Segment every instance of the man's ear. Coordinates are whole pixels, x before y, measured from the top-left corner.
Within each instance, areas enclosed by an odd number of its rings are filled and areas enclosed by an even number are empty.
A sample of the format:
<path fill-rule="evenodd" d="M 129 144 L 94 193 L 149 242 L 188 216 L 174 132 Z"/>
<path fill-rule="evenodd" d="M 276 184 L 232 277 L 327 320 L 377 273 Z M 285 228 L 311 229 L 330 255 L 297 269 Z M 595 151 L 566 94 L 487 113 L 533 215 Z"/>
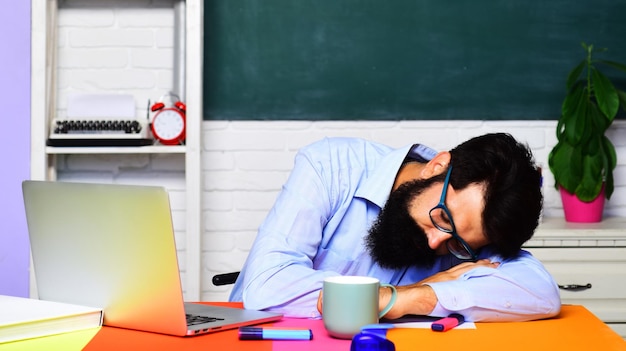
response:
<path fill-rule="evenodd" d="M 422 179 L 427 179 L 441 174 L 446 171 L 450 163 L 451 157 L 450 152 L 446 151 L 438 152 L 437 155 L 426 164 L 423 168 L 421 172 Z"/>

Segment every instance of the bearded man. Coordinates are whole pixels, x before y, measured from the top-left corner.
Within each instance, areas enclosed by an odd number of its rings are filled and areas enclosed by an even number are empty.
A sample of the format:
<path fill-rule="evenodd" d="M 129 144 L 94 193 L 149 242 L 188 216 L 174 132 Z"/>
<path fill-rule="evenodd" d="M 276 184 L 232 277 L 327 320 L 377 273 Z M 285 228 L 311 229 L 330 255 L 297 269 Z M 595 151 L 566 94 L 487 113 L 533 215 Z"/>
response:
<path fill-rule="evenodd" d="M 385 317 L 393 319 L 409 314 L 439 316 L 460 313 L 469 321 L 519 321 L 545 318 L 557 315 L 560 310 L 560 299 L 557 285 L 541 263 L 521 247 L 534 234 L 542 206 L 541 177 L 529 148 L 508 134 L 494 133 L 473 138 L 448 151 L 439 152 L 418 143 L 398 149 L 357 138 L 327 138 L 303 148 L 296 155 L 294 167 L 275 203 L 259 230 L 248 257 L 230 296 L 230 301 L 243 301 L 245 308 L 279 312 L 292 317 L 315 317 L 321 314 L 321 290 L 324 278 L 339 275 L 371 276 L 397 287 L 397 301 Z M 391 295 L 388 288 L 380 288 L 380 305 L 385 307 Z"/>

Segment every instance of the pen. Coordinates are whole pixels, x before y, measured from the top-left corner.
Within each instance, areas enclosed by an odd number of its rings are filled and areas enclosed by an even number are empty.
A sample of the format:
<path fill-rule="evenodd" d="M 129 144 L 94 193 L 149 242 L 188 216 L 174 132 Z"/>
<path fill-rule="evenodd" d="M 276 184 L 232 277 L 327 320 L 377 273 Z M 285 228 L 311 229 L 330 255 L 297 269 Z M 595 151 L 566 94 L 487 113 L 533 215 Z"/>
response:
<path fill-rule="evenodd" d="M 311 340 L 313 337 L 312 331 L 308 329 L 282 328 L 260 327 L 239 327 L 239 339 L 242 340 Z"/>
<path fill-rule="evenodd" d="M 453 328 L 461 324 L 465 321 L 463 316 L 457 313 L 453 313 L 446 317 L 438 320 L 432 323 L 431 328 L 434 331 L 439 331 L 444 332 Z"/>

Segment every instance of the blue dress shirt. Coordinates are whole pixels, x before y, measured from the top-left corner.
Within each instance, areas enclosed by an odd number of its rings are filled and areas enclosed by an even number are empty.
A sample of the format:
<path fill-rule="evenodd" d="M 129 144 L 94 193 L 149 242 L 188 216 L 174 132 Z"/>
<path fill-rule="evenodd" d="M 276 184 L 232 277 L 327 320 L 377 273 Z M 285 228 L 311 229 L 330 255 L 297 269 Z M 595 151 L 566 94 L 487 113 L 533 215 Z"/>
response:
<path fill-rule="evenodd" d="M 411 267 L 399 270 L 384 269 L 372 260 L 364 241 L 370 227 L 388 198 L 397 173 L 406 157 L 429 160 L 437 153 L 424 145 L 411 145 L 398 149 L 365 140 L 349 138 L 327 138 L 301 149 L 296 156 L 294 167 L 275 203 L 259 230 L 248 257 L 230 296 L 230 301 L 243 301 L 246 308 L 279 312 L 292 317 L 318 317 L 317 300 L 324 278 L 339 275 L 358 275 L 376 277 L 382 282 L 398 285 L 409 285 L 452 267 L 461 262 L 452 255 L 439 256 L 432 268 Z M 469 271 L 455 281 L 430 283 L 439 300 L 431 316 L 445 316 L 454 312 L 463 314 L 468 321 L 528 320 L 554 316 L 560 311 L 560 299 L 557 285 L 541 263 L 525 251 L 515 260 L 503 260 L 487 246 L 480 251 L 480 257 L 501 263 L 498 268 L 479 268 Z"/>

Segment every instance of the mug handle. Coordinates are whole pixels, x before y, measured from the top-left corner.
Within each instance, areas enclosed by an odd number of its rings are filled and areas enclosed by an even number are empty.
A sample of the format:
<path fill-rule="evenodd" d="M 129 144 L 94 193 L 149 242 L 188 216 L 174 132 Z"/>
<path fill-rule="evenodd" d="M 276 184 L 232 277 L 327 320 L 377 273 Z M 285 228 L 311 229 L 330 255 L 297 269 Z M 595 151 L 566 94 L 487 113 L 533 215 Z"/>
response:
<path fill-rule="evenodd" d="M 396 287 L 390 284 L 382 283 L 379 285 L 382 287 L 387 287 L 391 289 L 392 293 L 391 299 L 390 300 L 386 307 L 379 313 L 379 318 L 381 318 L 390 311 L 394 304 L 395 304 L 397 297 L 397 292 Z"/>

